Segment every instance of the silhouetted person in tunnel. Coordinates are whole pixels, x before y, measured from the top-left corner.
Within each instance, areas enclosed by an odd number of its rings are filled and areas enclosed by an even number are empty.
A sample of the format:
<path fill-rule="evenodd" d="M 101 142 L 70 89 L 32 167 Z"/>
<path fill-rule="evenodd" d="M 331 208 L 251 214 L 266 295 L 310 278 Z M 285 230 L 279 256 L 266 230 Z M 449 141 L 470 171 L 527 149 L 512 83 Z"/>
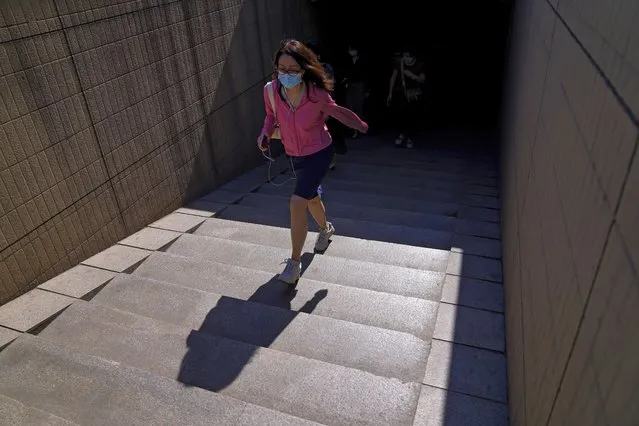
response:
<path fill-rule="evenodd" d="M 414 147 L 414 135 L 421 110 L 421 106 L 423 99 L 423 92 L 422 87 L 425 81 L 424 64 L 410 51 L 405 51 L 402 56 L 397 62 L 390 79 L 389 90 L 387 101 L 387 105 L 391 107 L 391 104 L 398 109 L 398 114 L 400 129 L 400 133 L 395 141 L 395 145 L 399 147 L 405 143 L 409 149 Z"/>
<path fill-rule="evenodd" d="M 194 386 L 213 391 L 219 391 L 227 387 L 237 378 L 253 356 L 259 347 L 269 347 L 300 312 L 311 313 L 327 294 L 327 290 L 320 290 L 298 311 L 291 311 L 291 302 L 295 297 L 298 290 L 274 278 L 262 286 L 249 298 L 248 302 L 224 296 L 220 297 L 216 305 L 207 315 L 199 330 L 190 333 L 186 343 L 188 349 L 182 361 L 178 381 L 189 386 Z M 273 316 L 273 309 L 263 308 L 262 304 L 283 309 Z"/>
<path fill-rule="evenodd" d="M 284 41 L 276 53 L 274 62 L 277 72 L 277 79 L 270 82 L 264 87 L 264 98 L 266 113 L 263 129 L 257 141 L 259 149 L 264 152 L 268 151 L 269 142 L 278 124 L 281 138 L 286 154 L 292 158 L 293 168 L 296 174 L 296 184 L 294 192 L 290 199 L 292 253 L 283 272 L 279 275 L 279 279 L 289 284 L 297 283 L 301 274 L 301 255 L 308 231 L 307 209 L 321 228 L 315 244 L 315 251 L 324 252 L 328 247 L 335 230 L 332 224 L 327 221 L 325 207 L 320 197 L 321 191 L 321 183 L 329 169 L 333 156 L 334 148 L 325 121 L 328 116 L 335 118 L 347 126 L 364 133 L 368 130 L 368 125 L 350 110 L 337 105 L 329 94 L 332 88 L 332 82 L 314 53 L 300 42 L 295 40 Z"/>
<path fill-rule="evenodd" d="M 341 84 L 344 88 L 345 92 L 345 105 L 361 117 L 364 115 L 364 106 L 367 93 L 367 66 L 360 50 L 354 43 L 348 46 L 348 58 L 345 62 L 343 74 L 341 78 Z M 358 132 L 356 129 L 353 134 L 353 138 L 358 138 Z"/>

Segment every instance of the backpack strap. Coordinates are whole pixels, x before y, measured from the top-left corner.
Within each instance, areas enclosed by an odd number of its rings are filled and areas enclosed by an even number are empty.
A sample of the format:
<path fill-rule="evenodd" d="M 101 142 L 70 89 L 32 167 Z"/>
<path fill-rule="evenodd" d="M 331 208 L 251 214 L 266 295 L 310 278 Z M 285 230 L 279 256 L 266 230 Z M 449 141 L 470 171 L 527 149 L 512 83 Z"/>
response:
<path fill-rule="evenodd" d="M 274 96 L 273 81 L 271 81 L 266 85 L 270 103 L 275 117 L 277 120 L 277 115 L 276 110 Z"/>

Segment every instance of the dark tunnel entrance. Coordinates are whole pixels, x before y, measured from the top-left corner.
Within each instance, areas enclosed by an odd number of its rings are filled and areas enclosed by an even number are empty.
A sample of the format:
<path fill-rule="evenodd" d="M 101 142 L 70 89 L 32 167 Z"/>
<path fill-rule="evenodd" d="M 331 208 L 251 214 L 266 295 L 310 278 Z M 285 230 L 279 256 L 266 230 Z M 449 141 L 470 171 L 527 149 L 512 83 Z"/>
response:
<path fill-rule="evenodd" d="M 511 1 L 494 0 L 479 2 L 467 0 L 457 1 L 419 2 L 400 0 L 374 6 L 370 1 L 356 0 L 347 1 L 329 0 L 317 0 L 312 3 L 316 14 L 324 59 L 338 66 L 347 59 L 348 43 L 356 43 L 369 60 L 370 78 L 372 82 L 367 116 L 376 129 L 383 131 L 393 124 L 386 103 L 394 53 L 410 48 L 424 61 L 426 70 L 425 97 L 421 125 L 426 132 L 496 132 L 499 126 L 502 94 L 504 83 L 507 43 L 511 22 Z"/>

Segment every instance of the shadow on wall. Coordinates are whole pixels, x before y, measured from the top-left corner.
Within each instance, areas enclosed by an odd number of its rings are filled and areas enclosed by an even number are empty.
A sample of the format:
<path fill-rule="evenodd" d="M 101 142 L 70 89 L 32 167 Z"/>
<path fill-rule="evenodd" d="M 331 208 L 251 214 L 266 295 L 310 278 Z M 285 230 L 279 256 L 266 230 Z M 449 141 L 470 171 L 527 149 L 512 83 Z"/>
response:
<path fill-rule="evenodd" d="M 248 0 L 243 2 L 238 18 L 230 35 L 224 41 L 226 56 L 216 84 L 202 80 L 201 74 L 197 81 L 197 89 L 204 100 L 201 104 L 202 112 L 206 119 L 202 127 L 197 129 L 202 142 L 194 159 L 182 202 L 187 202 L 203 194 L 262 163 L 263 159 L 254 143 L 264 120 L 263 86 L 272 76 L 272 55 L 282 39 L 291 36 L 302 38 L 314 32 L 304 3 L 285 0 L 268 1 L 268 8 L 266 0 Z M 192 3 L 183 2 L 187 20 L 187 35 L 192 45 L 197 43 L 198 35 L 193 25 L 188 24 Z M 208 53 L 193 50 L 193 60 L 198 65 Z M 223 22 L 218 22 L 222 26 L 230 24 Z"/>
<path fill-rule="evenodd" d="M 3 48 L 7 54 L 1 71 L 13 103 L 8 104 L 0 120 L 0 193 L 0 303 L 6 302 L 84 260 L 207 191 L 222 184 L 261 162 L 254 142 L 263 118 L 262 84 L 271 71 L 270 57 L 280 39 L 290 35 L 304 37 L 313 32 L 307 3 L 295 0 L 189 0 L 157 2 L 124 1 L 90 10 L 89 2 L 55 2 L 48 0 L 24 7 L 21 2 L 0 2 L 3 16 L 12 17 L 3 26 Z M 50 29 L 44 21 L 20 22 L 20 17 L 33 15 L 32 6 L 54 25 Z"/>

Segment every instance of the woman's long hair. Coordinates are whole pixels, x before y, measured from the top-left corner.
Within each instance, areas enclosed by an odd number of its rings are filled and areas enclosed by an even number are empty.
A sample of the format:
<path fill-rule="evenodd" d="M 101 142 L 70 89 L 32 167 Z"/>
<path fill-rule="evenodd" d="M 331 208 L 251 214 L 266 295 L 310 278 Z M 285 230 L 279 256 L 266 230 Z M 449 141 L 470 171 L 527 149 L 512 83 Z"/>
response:
<path fill-rule="evenodd" d="M 332 91 L 334 83 L 332 79 L 328 75 L 319 61 L 315 53 L 298 40 L 291 39 L 282 42 L 274 57 L 274 66 L 277 69 L 281 56 L 288 55 L 292 57 L 300 66 L 304 71 L 302 78 L 307 84 L 311 84 L 328 92 Z"/>

